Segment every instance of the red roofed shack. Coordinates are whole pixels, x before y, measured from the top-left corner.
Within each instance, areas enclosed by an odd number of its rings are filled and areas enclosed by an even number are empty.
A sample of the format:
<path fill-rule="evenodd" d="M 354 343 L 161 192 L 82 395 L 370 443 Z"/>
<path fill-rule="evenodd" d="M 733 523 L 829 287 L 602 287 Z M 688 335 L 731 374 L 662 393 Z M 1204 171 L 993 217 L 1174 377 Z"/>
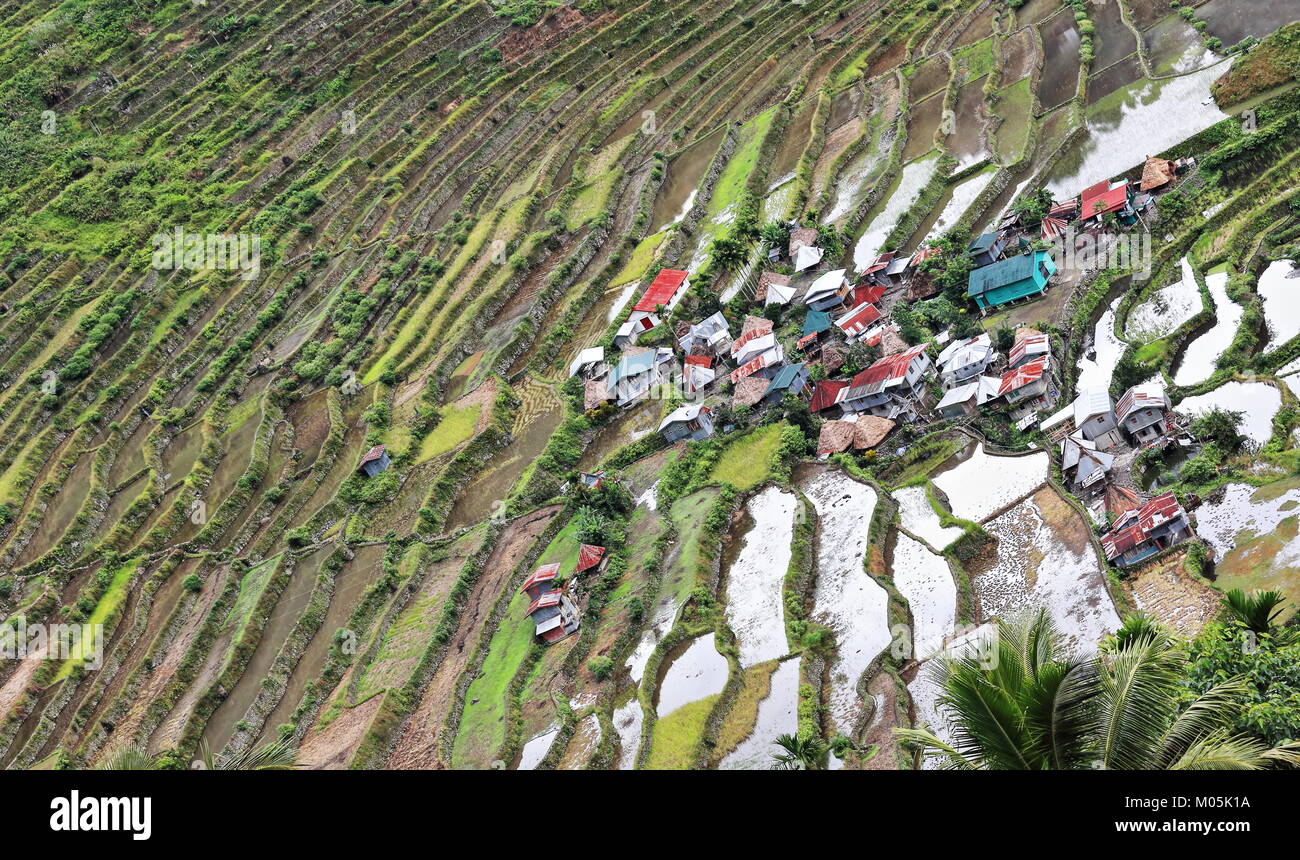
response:
<path fill-rule="evenodd" d="M 1108 560 L 1120 567 L 1129 567 L 1194 536 L 1186 513 L 1171 491 L 1154 498 L 1137 509 L 1125 511 L 1116 521 L 1111 531 L 1101 538 L 1101 542 Z"/>

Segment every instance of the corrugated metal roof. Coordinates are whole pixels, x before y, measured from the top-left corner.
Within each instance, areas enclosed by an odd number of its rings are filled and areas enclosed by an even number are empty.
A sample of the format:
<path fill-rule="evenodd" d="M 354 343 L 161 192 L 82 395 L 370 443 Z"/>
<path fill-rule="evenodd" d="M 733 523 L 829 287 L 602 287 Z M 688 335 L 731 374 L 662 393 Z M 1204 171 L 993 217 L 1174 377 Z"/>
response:
<path fill-rule="evenodd" d="M 1040 379 L 1047 368 L 1048 358 L 1041 358 L 1005 373 L 1001 378 L 998 395 L 1001 396 L 1024 387 L 1035 382 Z"/>
<path fill-rule="evenodd" d="M 842 392 L 849 387 L 849 382 L 840 380 L 825 380 L 817 383 L 809 408 L 814 413 L 824 411 L 837 403 Z"/>
<path fill-rule="evenodd" d="M 662 269 L 632 310 L 642 312 L 652 312 L 659 306 L 666 306 L 687 278 L 689 273 L 683 270 Z"/>
<path fill-rule="evenodd" d="M 1037 251 L 1011 257 L 974 270 L 969 275 L 967 295 L 971 297 L 981 295 L 991 290 L 1033 277 L 1035 267 L 1040 258 L 1047 256 L 1047 251 Z"/>
<path fill-rule="evenodd" d="M 580 547 L 578 560 L 575 572 L 580 573 L 599 565 L 606 552 L 605 547 L 583 544 Z"/>

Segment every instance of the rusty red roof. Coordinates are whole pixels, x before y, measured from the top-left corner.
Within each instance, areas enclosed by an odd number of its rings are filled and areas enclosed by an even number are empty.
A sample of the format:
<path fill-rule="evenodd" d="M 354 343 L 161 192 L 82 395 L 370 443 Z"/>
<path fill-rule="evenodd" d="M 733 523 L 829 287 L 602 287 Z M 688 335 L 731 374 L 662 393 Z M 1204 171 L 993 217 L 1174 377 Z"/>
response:
<path fill-rule="evenodd" d="M 1001 378 L 998 393 L 998 397 L 1017 390 L 1040 379 L 1047 368 L 1048 359 L 1044 357 L 1028 363 L 1020 367 L 1007 372 Z"/>
<path fill-rule="evenodd" d="M 687 278 L 689 273 L 683 270 L 662 269 L 632 310 L 642 312 L 652 312 L 658 307 L 667 305 Z"/>
<path fill-rule="evenodd" d="M 1111 560 L 1147 540 L 1149 532 L 1166 522 L 1185 514 L 1173 492 L 1167 492 L 1150 500 L 1135 510 L 1130 510 L 1121 515 L 1117 527 L 1100 539 L 1107 558 Z"/>
<path fill-rule="evenodd" d="M 540 567 L 533 571 L 525 580 L 520 589 L 521 593 L 538 584 L 554 580 L 558 574 L 560 565 L 557 563 L 551 563 Z"/>
<path fill-rule="evenodd" d="M 1047 335 L 1036 332 L 1017 340 L 1009 354 L 1009 363 L 1013 366 L 1030 356 L 1050 353 L 1050 343 Z"/>
<path fill-rule="evenodd" d="M 880 300 L 888 289 L 882 285 L 860 285 L 854 289 L 854 306 L 874 303 Z"/>
<path fill-rule="evenodd" d="M 1148 385 L 1144 384 L 1131 388 L 1124 394 L 1116 405 L 1115 410 L 1117 420 L 1123 421 L 1133 412 L 1150 407 L 1158 408 L 1168 411 L 1169 403 L 1162 386 L 1155 384 Z"/>
<path fill-rule="evenodd" d="M 757 338 L 771 333 L 773 329 L 772 321 L 764 318 L 748 317 L 745 324 L 745 329 L 739 338 L 732 343 L 731 352 L 733 356 L 738 354 L 748 342 Z"/>
<path fill-rule="evenodd" d="M 534 599 L 526 610 L 526 616 L 533 614 L 537 609 L 547 607 L 555 606 L 559 604 L 563 593 L 559 591 L 551 591 L 543 594 Z"/>
<path fill-rule="evenodd" d="M 860 334 L 882 317 L 881 313 L 873 304 L 861 304 L 850 311 L 847 315 L 836 321 L 836 325 L 844 331 L 850 337 Z"/>
<path fill-rule="evenodd" d="M 851 385 L 853 395 L 862 396 L 874 392 L 866 390 L 859 393 L 859 389 L 869 389 L 880 390 L 901 381 L 906 375 L 913 360 L 927 349 L 927 344 L 919 344 L 902 352 L 881 358 L 868 368 L 862 371 L 853 378 Z"/>
<path fill-rule="evenodd" d="M 380 444 L 372 447 L 361 459 L 358 465 L 358 469 L 370 462 L 380 459 L 384 455 L 386 448 L 384 444 Z"/>
<path fill-rule="evenodd" d="M 712 357 L 705 355 L 687 355 L 684 359 L 685 364 L 690 365 L 696 365 L 708 368 L 712 367 Z"/>
<path fill-rule="evenodd" d="M 779 350 L 770 349 L 735 370 L 730 375 L 731 382 L 734 384 L 750 376 L 757 371 L 761 370 L 780 359 Z"/>
<path fill-rule="evenodd" d="M 575 572 L 581 573 L 599 565 L 606 552 L 605 547 L 582 544 L 580 548 L 578 560 Z"/>
<path fill-rule="evenodd" d="M 824 411 L 837 403 L 840 393 L 850 384 L 846 381 L 836 380 L 824 380 L 817 383 L 809 408 L 814 413 Z"/>

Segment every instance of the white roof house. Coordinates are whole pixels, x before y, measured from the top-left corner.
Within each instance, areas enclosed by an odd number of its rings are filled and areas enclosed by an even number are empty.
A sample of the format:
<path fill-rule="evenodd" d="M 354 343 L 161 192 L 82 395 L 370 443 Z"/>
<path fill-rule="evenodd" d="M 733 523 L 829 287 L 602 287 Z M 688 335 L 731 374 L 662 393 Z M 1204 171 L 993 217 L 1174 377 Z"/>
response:
<path fill-rule="evenodd" d="M 941 377 L 946 385 L 960 384 L 972 378 L 987 368 L 996 358 L 996 353 L 987 334 L 983 334 L 977 337 L 950 343 L 941 353 L 936 363 L 939 369 Z"/>
<path fill-rule="evenodd" d="M 702 345 L 717 351 L 731 339 L 727 322 L 721 311 L 719 311 L 690 326 L 690 330 L 680 338 L 679 344 L 683 352 L 689 353 L 697 345 Z"/>
<path fill-rule="evenodd" d="M 821 260 L 824 254 L 824 250 L 818 247 L 805 245 L 801 247 L 795 252 L 793 264 L 795 272 L 800 272 L 817 265 Z"/>
<path fill-rule="evenodd" d="M 573 377 L 587 368 L 603 361 L 604 355 L 604 349 L 600 346 L 594 346 L 582 350 L 569 366 L 569 376 Z"/>
<path fill-rule="evenodd" d="M 777 346 L 776 336 L 774 332 L 769 333 L 750 340 L 743 344 L 733 357 L 737 365 L 743 366 L 752 360 Z"/>
<path fill-rule="evenodd" d="M 765 301 L 765 306 L 774 304 L 785 305 L 789 303 L 793 298 L 797 290 L 795 286 L 785 286 L 772 283 L 768 283 L 767 294 Z"/>
<path fill-rule="evenodd" d="M 841 269 L 828 272 L 820 276 L 810 284 L 803 298 L 804 303 L 810 305 L 836 295 L 848 283 L 845 277 L 846 269 Z"/>
<path fill-rule="evenodd" d="M 685 405 L 678 408 L 664 418 L 658 428 L 661 431 L 673 424 L 681 422 L 688 422 L 694 420 L 699 416 L 701 409 L 707 409 L 703 404 L 695 403 Z"/>

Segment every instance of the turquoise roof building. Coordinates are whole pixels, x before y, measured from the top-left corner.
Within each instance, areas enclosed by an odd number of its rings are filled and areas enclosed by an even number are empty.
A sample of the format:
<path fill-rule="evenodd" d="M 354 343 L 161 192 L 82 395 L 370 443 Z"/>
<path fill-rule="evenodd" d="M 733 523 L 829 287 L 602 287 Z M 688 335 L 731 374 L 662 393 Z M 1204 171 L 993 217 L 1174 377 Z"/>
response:
<path fill-rule="evenodd" d="M 1042 293 L 1046 290 L 1050 278 L 1056 271 L 1055 264 L 1049 252 L 1041 250 L 1015 256 L 974 270 L 969 274 L 967 297 L 975 302 L 982 311 L 1002 304 Z"/>

